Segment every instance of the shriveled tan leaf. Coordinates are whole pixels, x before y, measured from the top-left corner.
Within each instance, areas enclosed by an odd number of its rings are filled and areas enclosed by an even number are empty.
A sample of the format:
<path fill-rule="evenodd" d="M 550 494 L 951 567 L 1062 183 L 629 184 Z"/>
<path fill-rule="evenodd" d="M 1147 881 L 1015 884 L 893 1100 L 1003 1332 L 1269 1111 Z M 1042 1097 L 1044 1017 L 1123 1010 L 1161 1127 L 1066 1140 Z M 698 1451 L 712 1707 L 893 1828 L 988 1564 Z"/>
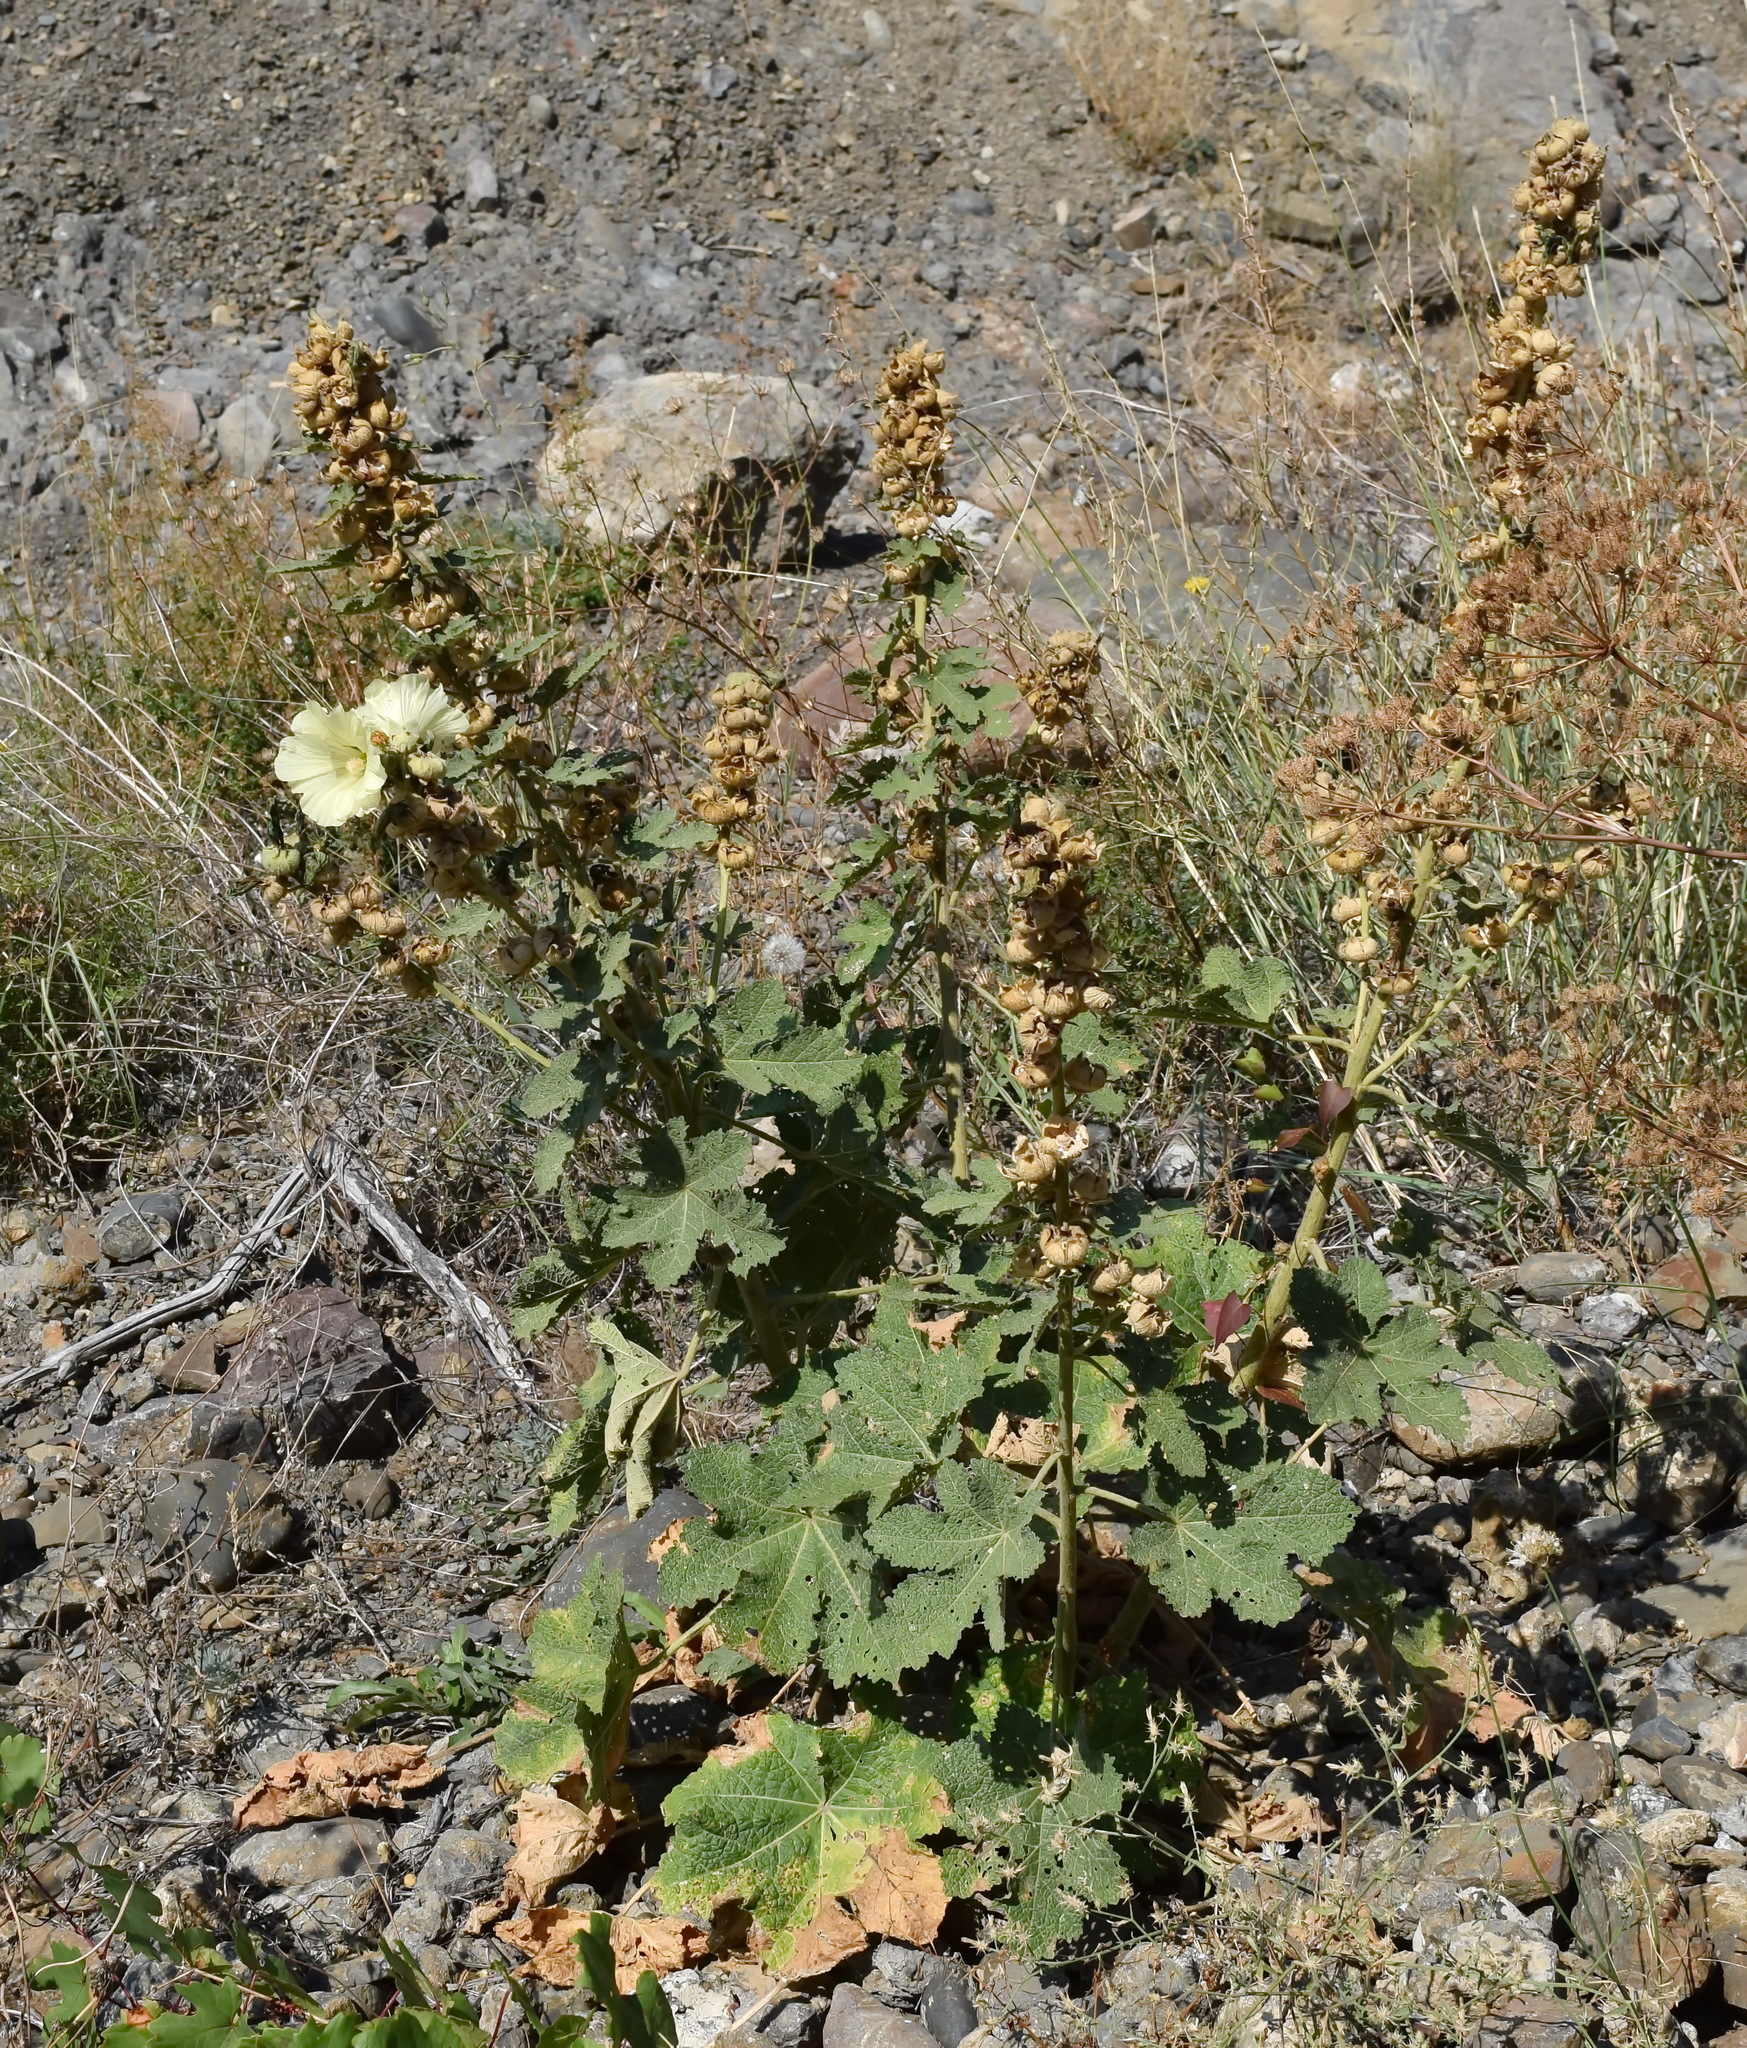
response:
<path fill-rule="evenodd" d="M 631 1917 L 618 1915 L 612 1922 L 611 1945 L 617 1966 L 616 1979 L 621 1992 L 633 1991 L 641 1971 L 652 1970 L 658 1977 L 703 1961 L 709 1954 L 708 1933 L 696 1924 L 674 1916 Z"/>
<path fill-rule="evenodd" d="M 681 1517 L 672 1521 L 649 1542 L 646 1553 L 649 1561 L 658 1563 L 673 1549 L 678 1545 L 689 1518 Z"/>
<path fill-rule="evenodd" d="M 914 1947 L 927 1947 L 935 1941 L 947 1904 L 939 1859 L 927 1850 L 913 1847 L 900 1829 L 888 1829 L 871 1850 L 868 1870 L 847 1897 L 862 1927 L 871 1933 L 885 1935 Z"/>
<path fill-rule="evenodd" d="M 783 1974 L 792 1983 L 827 1975 L 843 1961 L 862 1952 L 870 1941 L 868 1931 L 833 1899 L 824 1904 L 811 1922 L 795 1936 Z"/>
<path fill-rule="evenodd" d="M 1003 1412 L 997 1418 L 987 1442 L 986 1455 L 1017 1470 L 1033 1473 L 1057 1452 L 1059 1438 L 1055 1423 L 1036 1417 L 1023 1417 L 1017 1421 Z"/>
<path fill-rule="evenodd" d="M 1554 1759 L 1571 1739 L 1563 1726 L 1539 1714 L 1531 1713 L 1515 1723 L 1509 1731 L 1517 1741 L 1528 1743 L 1542 1759 Z"/>
<path fill-rule="evenodd" d="M 579 1806 L 545 1785 L 525 1790 L 516 1805 L 512 1837 L 515 1847 L 505 1875 L 504 1898 L 535 1906 L 543 1905 L 553 1888 L 582 1867 L 610 1841 L 620 1817 L 611 1806 L 598 1802 Z"/>
<path fill-rule="evenodd" d="M 939 1351 L 947 1348 L 954 1343 L 957 1331 L 967 1318 L 968 1311 L 953 1311 L 933 1320 L 912 1320 L 912 1326 L 926 1337 L 932 1350 Z"/>
<path fill-rule="evenodd" d="M 1262 1793 L 1246 1803 L 1241 1812 L 1242 1846 L 1249 1847 L 1258 1844 L 1296 1842 L 1315 1838 L 1331 1831 L 1331 1826 L 1315 1802 L 1305 1795 L 1296 1793 L 1281 1795 Z"/>
<path fill-rule="evenodd" d="M 569 1908 L 543 1905 L 495 1926 L 495 1935 L 527 1954 L 529 1971 L 548 1984 L 571 1989 L 576 1983 L 581 1962 L 573 1941 L 577 1933 L 587 1928 L 590 1914 Z"/>
<path fill-rule="evenodd" d="M 708 1760 L 724 1764 L 733 1764 L 754 1753 L 772 1746 L 767 1717 L 762 1711 L 738 1719 L 733 1722 L 733 1740 L 712 1750 Z"/>
<path fill-rule="evenodd" d="M 1476 1741 L 1485 1742 L 1493 1741 L 1528 1718 L 1534 1711 L 1530 1703 L 1511 1691 L 1501 1690 L 1482 1703 L 1468 1723 L 1468 1732 Z"/>
<path fill-rule="evenodd" d="M 405 1793 L 420 1789 L 442 1776 L 443 1765 L 428 1762 L 424 1745 L 391 1743 L 332 1751 L 303 1751 L 268 1768 L 254 1786 L 233 1804 L 233 1821 L 238 1829 L 276 1827 L 293 1820 L 332 1818 L 355 1812 L 402 1810 Z"/>

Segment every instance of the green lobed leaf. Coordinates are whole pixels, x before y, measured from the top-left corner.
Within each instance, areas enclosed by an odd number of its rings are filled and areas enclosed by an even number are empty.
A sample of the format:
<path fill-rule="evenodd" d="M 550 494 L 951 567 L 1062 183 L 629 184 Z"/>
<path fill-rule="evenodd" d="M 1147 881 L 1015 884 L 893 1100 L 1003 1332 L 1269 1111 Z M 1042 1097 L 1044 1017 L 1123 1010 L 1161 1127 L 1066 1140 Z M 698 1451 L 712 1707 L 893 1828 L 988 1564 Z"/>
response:
<path fill-rule="evenodd" d="M 1287 1567 L 1294 1556 L 1315 1564 L 1349 1532 L 1358 1512 L 1332 1478 L 1305 1464 L 1283 1463 L 1264 1467 L 1254 1479 L 1237 1491 L 1219 1483 L 1166 1478 L 1148 1498 L 1162 1518 L 1139 1526 L 1129 1542 L 1129 1556 L 1147 1572 L 1158 1592 L 1183 1616 L 1199 1616 L 1218 1597 L 1244 1620 L 1283 1622 L 1297 1612 L 1302 1589 Z"/>
<path fill-rule="evenodd" d="M 1039 1529 L 1042 1503 L 1035 1487 L 1023 1487 L 1009 1468 L 991 1459 L 941 1465 L 935 1480 L 938 1511 L 908 1503 L 881 1516 L 868 1530 L 868 1545 L 890 1563 L 909 1572 L 855 1644 L 850 1669 L 876 1679 L 895 1679 L 902 1671 L 917 1668 L 934 1654 L 951 1655 L 965 1632 L 981 1620 L 996 1651 L 1005 1647 L 1005 1586 L 1028 1579 L 1044 1561 L 1045 1545 Z"/>
<path fill-rule="evenodd" d="M 656 1496 L 655 1465 L 674 1456 L 681 1442 L 683 1373 L 626 1336 L 610 1321 L 598 1318 L 589 1324 L 589 1334 L 611 1361 L 614 1379 L 601 1448 L 608 1460 L 625 1464 L 626 1512 L 634 1521 Z"/>
<path fill-rule="evenodd" d="M 0 1722 L 0 1815 L 9 1816 L 27 1813 L 36 1805 L 48 1783 L 49 1766 L 47 1751 L 38 1738 Z"/>
<path fill-rule="evenodd" d="M 871 1719 L 848 1729 L 810 1728 L 772 1711 L 767 1718 L 770 1746 L 729 1760 L 711 1759 L 667 1797 L 663 1810 L 674 1836 L 653 1877 L 665 1906 L 707 1911 L 722 1897 L 739 1898 L 774 1941 L 770 1960 L 779 1973 L 798 1933 L 827 1901 L 852 1891 L 867 1867 L 869 1849 L 894 1829 L 911 1842 L 942 1827 L 944 1800 L 936 1772 L 939 1748 L 887 1721 Z"/>
<path fill-rule="evenodd" d="M 537 1618 L 528 1639 L 533 1678 L 516 1696 L 531 1712 L 510 1714 L 499 1727 L 496 1742 L 498 1765 L 514 1784 L 529 1785 L 581 1767 L 586 1773 L 591 1797 L 602 1799 L 622 1760 L 630 1698 L 640 1667 L 624 1621 L 625 1588 L 622 1576 L 595 1560 L 567 1607 L 546 1609 Z"/>
<path fill-rule="evenodd" d="M 739 1132 L 720 1129 L 689 1140 L 679 1118 L 641 1145 L 642 1186 L 620 1190 L 601 1227 L 601 1241 L 607 1247 L 638 1248 L 650 1284 L 659 1289 L 675 1287 L 693 1263 L 706 1240 L 731 1251 L 730 1271 L 745 1275 L 781 1251 L 783 1238 L 769 1228 L 764 1210 L 737 1186 L 751 1154 L 752 1138 Z"/>
<path fill-rule="evenodd" d="M 940 1776 L 952 1803 L 952 1827 L 969 1841 L 976 1869 L 995 1894 L 1024 1954 L 1042 1956 L 1081 1933 L 1089 1910 L 1112 1906 L 1126 1896 L 1130 1884 L 1113 1839 L 1124 1792 L 1122 1773 L 1078 1736 L 1062 1745 L 1043 1715 L 1013 1702 L 998 1709 L 990 1736 L 971 1735 L 949 1747 L 940 1757 Z"/>
<path fill-rule="evenodd" d="M 938 1348 L 912 1320 L 916 1302 L 905 1288 L 891 1286 L 883 1292 L 872 1323 L 859 1349 L 840 1363 L 837 1376 L 838 1405 L 831 1415 L 829 1458 L 835 1476 L 847 1491 L 866 1493 L 876 1509 L 885 1507 L 917 1472 L 934 1469 L 957 1446 L 961 1413 L 998 1373 L 999 1329 L 988 1319 L 974 1326 L 961 1342 L 951 1340 Z"/>
<path fill-rule="evenodd" d="M 1230 947 L 1211 948 L 1202 964 L 1200 979 L 1202 987 L 1242 1017 L 1260 1025 L 1266 1025 L 1293 989 L 1293 975 L 1289 965 L 1268 955 L 1248 961 Z"/>
<path fill-rule="evenodd" d="M 1386 1398 L 1390 1409 L 1408 1422 L 1447 1435 L 1461 1430 L 1467 1409 L 1460 1388 L 1438 1378 L 1441 1372 L 1460 1363 L 1455 1352 L 1444 1344 L 1442 1326 L 1423 1309 L 1413 1304 L 1398 1312 L 1381 1269 L 1369 1259 L 1352 1258 L 1334 1276 L 1306 1266 L 1292 1276 L 1291 1312 L 1313 1341 L 1306 1357 L 1304 1398 L 1307 1415 L 1314 1424 L 1378 1421 Z"/>
<path fill-rule="evenodd" d="M 856 1517 L 843 1511 L 857 1487 L 833 1470 L 834 1460 L 813 1468 L 805 1443 L 782 1433 L 758 1451 L 743 1444 L 705 1444 L 692 1452 L 683 1466 L 687 1487 L 715 1513 L 711 1525 L 693 1519 L 661 1563 L 663 1597 L 679 1608 L 720 1599 L 712 1622 L 729 1647 L 744 1648 L 770 1670 L 791 1674 L 822 1642 L 840 1642 L 870 1614 L 871 1560 Z"/>

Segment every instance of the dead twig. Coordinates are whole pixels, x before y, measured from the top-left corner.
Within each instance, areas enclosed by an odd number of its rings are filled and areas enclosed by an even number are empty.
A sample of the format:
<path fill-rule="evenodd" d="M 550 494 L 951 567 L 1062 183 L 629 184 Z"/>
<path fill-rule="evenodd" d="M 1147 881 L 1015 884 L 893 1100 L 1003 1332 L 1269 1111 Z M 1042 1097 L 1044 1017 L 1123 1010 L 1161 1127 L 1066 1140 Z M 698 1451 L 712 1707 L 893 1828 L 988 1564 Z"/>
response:
<path fill-rule="evenodd" d="M 512 1335 L 489 1302 L 462 1281 L 446 1263 L 424 1243 L 400 1215 L 387 1188 L 373 1164 L 345 1138 L 330 1132 L 316 1142 L 310 1153 L 311 1167 L 340 1194 L 448 1311 L 454 1322 L 474 1339 L 500 1373 L 523 1397 L 532 1399 L 536 1389 Z"/>
<path fill-rule="evenodd" d="M 38 1362 L 0 1377 L 0 1401 L 13 1406 L 21 1396 L 67 1381 L 83 1364 L 122 1348 L 155 1330 L 217 1306 L 235 1292 L 252 1260 L 278 1235 L 280 1227 L 298 1208 L 310 1184 L 310 1169 L 300 1162 L 279 1184 L 266 1207 L 244 1233 L 230 1253 L 206 1280 L 179 1294 L 147 1306 L 45 1354 Z"/>

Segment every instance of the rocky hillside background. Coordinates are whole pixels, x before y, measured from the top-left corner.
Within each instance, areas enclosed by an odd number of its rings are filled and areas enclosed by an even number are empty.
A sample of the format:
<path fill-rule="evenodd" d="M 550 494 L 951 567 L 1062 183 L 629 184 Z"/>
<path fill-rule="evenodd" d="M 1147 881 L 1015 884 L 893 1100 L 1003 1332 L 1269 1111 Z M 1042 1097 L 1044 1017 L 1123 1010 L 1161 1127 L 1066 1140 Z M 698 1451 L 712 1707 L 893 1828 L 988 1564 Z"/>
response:
<path fill-rule="evenodd" d="M 1396 493 L 1412 393 L 1466 372 L 1519 159 L 1556 102 L 1610 147 L 1604 256 L 1579 319 L 1593 348 L 1676 434 L 1741 422 L 1737 274 L 1747 259 L 1747 15 L 1686 0 L 1587 8 L 1540 0 L 1280 0 L 851 7 L 248 4 L 66 5 L 0 13 L 0 454 L 15 669 L 94 645 L 131 676 L 96 568 L 148 512 L 154 565 L 254 507 L 283 550 L 314 502 L 283 379 L 312 311 L 393 347 L 416 436 L 511 549 L 593 518 L 617 542 L 702 492 L 728 441 L 763 474 L 808 478 L 815 572 L 795 601 L 804 744 L 827 745 L 851 653 L 830 622 L 871 574 L 868 373 L 903 335 L 941 341 L 964 404 L 955 522 L 985 564 L 980 617 L 1023 596 L 1046 627 L 1129 608 L 1150 632 L 1271 637 L 1325 574 L 1354 565 L 1421 605 L 1430 528 Z M 271 991 L 221 1011 L 190 981 L 186 1038 L 106 1093 L 99 1137 L 71 1111 L 96 1040 L 52 1054 L 0 1217 L 0 1718 L 50 1740 L 62 1772 L 49 1832 L 30 1836 L 1 1805 L 0 2039 L 55 2039 L 38 1967 L 60 1941 L 90 1955 L 98 2024 L 145 2023 L 179 1965 L 116 1929 L 103 1869 L 148 1880 L 169 1923 L 278 1944 L 311 2000 L 369 2018 L 405 1999 L 383 1939 L 509 2048 L 566 2014 L 604 2040 L 601 2001 L 504 1888 L 536 1829 L 497 1771 L 490 1733 L 527 1670 L 529 1628 L 603 1556 L 645 1597 L 687 1494 L 554 1535 L 540 1469 L 596 1360 L 580 1328 L 518 1348 L 499 1316 L 540 1231 L 490 1043 L 371 1042 L 380 1014 L 284 958 L 216 883 L 169 940 L 270 964 Z M 1206 1770 L 1181 1826 L 1200 1873 L 1057 1964 L 985 1949 L 968 1910 L 929 1945 L 885 1938 L 809 1977 L 783 1979 L 650 1896 L 662 1798 L 757 1710 L 673 1660 L 636 1697 L 626 1769 L 640 1819 L 602 1860 L 553 1876 L 533 1912 L 609 1909 L 662 1979 L 685 2048 L 1018 2048 L 1028 2043 L 1654 2048 L 1747 2042 L 1747 1213 L 1660 1203 L 1592 1250 L 1581 1197 L 1529 1246 L 1459 1184 L 1448 1261 L 1560 1367 L 1555 1397 L 1472 1386 L 1466 1434 L 1351 1429 L 1324 1448 L 1360 1515 L 1351 1551 L 1470 1625 L 1446 1754 L 1425 1774 L 1374 1671 L 1391 1612 L 1174 1627 L 1150 1674 L 1189 1703 Z M 1138 1134 L 1160 1194 L 1224 1198 L 1255 1167 L 1229 1129 L 1166 1102 Z M 96 858 L 70 821 L 71 927 L 149 872 L 151 819 Z M 41 928 L 40 868 L 0 878 L 8 941 Z M 1086 501 L 1114 487 L 1148 549 L 1120 564 Z M 369 1155 L 352 1179 L 304 1170 L 311 1140 L 342 1130 Z M 1292 382 L 1295 469 L 1255 408 L 1266 378 Z M 312 1759 L 365 1745 L 349 1788 L 308 1791 Z M 757 379 L 728 428 L 709 373 Z M 1389 1260 L 1399 1299 L 1425 1296 L 1407 1255 Z M 191 613 L 167 607 L 162 641 L 192 647 Z M 221 837 L 249 788 L 213 794 Z"/>

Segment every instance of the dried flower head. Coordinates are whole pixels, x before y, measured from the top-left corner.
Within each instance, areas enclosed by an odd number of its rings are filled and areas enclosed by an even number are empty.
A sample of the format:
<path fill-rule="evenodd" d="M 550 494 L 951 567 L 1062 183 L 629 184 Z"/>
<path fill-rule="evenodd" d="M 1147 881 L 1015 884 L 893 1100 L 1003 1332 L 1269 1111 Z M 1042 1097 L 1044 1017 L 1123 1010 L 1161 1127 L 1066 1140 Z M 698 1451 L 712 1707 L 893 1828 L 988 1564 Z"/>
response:
<path fill-rule="evenodd" d="M 883 407 L 872 432 L 876 447 L 872 467 L 897 532 L 906 539 L 921 539 L 934 521 L 951 515 L 958 501 L 944 489 L 944 466 L 954 440 L 948 428 L 958 401 L 940 386 L 937 378 L 945 363 L 944 353 L 917 342 L 895 352 L 882 371 L 876 394 Z"/>

